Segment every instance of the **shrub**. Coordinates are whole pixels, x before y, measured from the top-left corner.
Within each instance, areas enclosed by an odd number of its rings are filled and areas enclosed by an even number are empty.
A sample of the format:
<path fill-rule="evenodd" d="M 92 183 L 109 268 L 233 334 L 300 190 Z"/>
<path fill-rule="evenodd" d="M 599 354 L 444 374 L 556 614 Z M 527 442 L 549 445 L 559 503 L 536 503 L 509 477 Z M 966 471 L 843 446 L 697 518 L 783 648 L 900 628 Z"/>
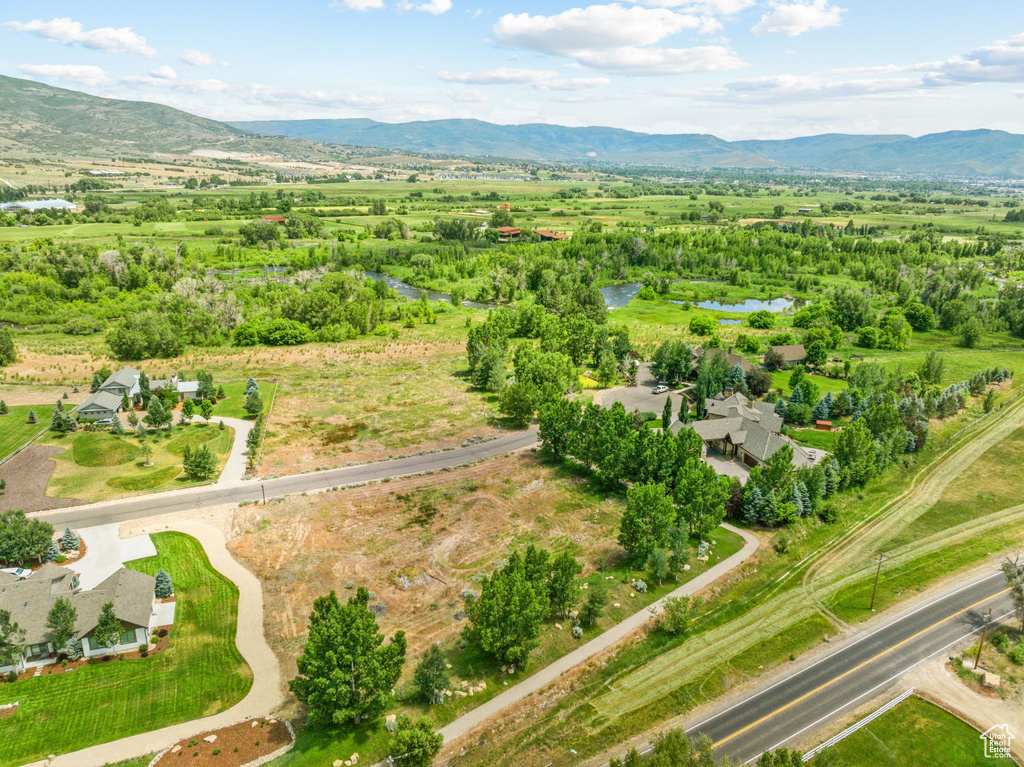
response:
<path fill-rule="evenodd" d="M 1024 665 L 1024 641 L 1020 641 L 1007 653 L 1007 657 L 1016 665 Z"/>
<path fill-rule="evenodd" d="M 713 334 L 716 327 L 716 323 L 714 319 L 705 315 L 697 315 L 690 320 L 689 327 L 690 332 L 696 335 L 705 336 L 709 336 Z"/>
<path fill-rule="evenodd" d="M 582 628 L 579 624 L 575 624 L 572 628 L 571 633 L 574 639 L 582 639 L 584 633 Z"/>
<path fill-rule="evenodd" d="M 631 586 L 633 590 L 640 594 L 646 594 L 648 589 L 647 584 L 643 580 L 639 579 L 635 579 L 631 581 Z"/>
<path fill-rule="evenodd" d="M 751 328 L 768 330 L 775 327 L 775 315 L 767 310 L 760 310 L 751 314 L 748 318 L 748 324 Z"/>

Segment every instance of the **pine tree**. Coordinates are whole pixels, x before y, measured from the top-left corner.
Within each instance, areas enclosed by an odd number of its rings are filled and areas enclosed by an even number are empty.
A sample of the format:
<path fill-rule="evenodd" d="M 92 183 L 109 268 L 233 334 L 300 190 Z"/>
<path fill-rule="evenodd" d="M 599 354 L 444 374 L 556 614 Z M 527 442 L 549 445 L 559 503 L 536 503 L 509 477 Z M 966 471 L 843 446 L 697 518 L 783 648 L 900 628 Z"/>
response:
<path fill-rule="evenodd" d="M 400 676 L 406 653 L 405 632 L 397 631 L 389 644 L 384 645 L 384 635 L 379 631 L 374 614 L 368 608 L 369 592 L 361 586 L 355 595 L 343 606 L 334 593 L 315 599 L 309 621 L 308 638 L 297 661 L 298 674 L 289 684 L 290 689 L 307 708 L 309 723 L 315 727 L 338 726 L 374 718 L 384 711 L 392 702 L 392 691 Z"/>
<path fill-rule="evenodd" d="M 122 624 L 114 612 L 114 602 L 107 602 L 101 608 L 100 615 L 93 633 L 93 638 L 100 647 L 114 648 L 119 642 L 122 631 Z"/>
<path fill-rule="evenodd" d="M 161 567 L 155 577 L 156 581 L 155 588 L 155 597 L 163 599 L 173 595 L 173 586 L 171 578 L 167 572 Z"/>
<path fill-rule="evenodd" d="M 763 520 L 766 507 L 766 500 L 762 491 L 758 484 L 748 484 L 745 494 L 743 509 L 744 517 L 747 522 L 751 524 L 759 524 Z"/>
<path fill-rule="evenodd" d="M 5 415 L 9 413 L 9 409 L 5 401 L 0 398 L 0 415 Z"/>
<path fill-rule="evenodd" d="M 662 418 L 662 429 L 669 429 L 672 423 L 672 404 L 670 396 L 666 396 L 665 404 L 663 409 Z"/>
<path fill-rule="evenodd" d="M 803 498 L 800 492 L 797 482 L 794 481 L 792 486 L 791 495 L 791 501 L 795 507 L 797 515 L 801 517 L 806 516 L 807 511 L 804 507 Z"/>
<path fill-rule="evenodd" d="M 67 551 L 71 550 L 78 551 L 80 546 L 80 542 L 78 536 L 71 530 L 69 526 L 67 526 L 60 540 L 60 547 L 63 551 Z"/>
<path fill-rule="evenodd" d="M 91 380 L 90 388 L 90 392 L 94 393 L 98 391 L 102 385 L 103 382 L 99 374 L 100 373 L 94 373 Z"/>
<path fill-rule="evenodd" d="M 259 385 L 253 377 L 249 377 L 246 383 L 245 392 L 246 397 L 250 396 L 254 392 L 258 394 L 259 392 Z"/>
<path fill-rule="evenodd" d="M 43 562 L 53 562 L 60 555 L 60 551 L 56 541 L 51 541 L 42 557 Z"/>
<path fill-rule="evenodd" d="M 115 435 L 123 435 L 125 431 L 123 424 L 119 417 L 115 414 L 111 424 L 110 432 Z"/>
<path fill-rule="evenodd" d="M 794 389 L 788 401 L 789 406 L 799 405 L 803 404 L 804 398 L 804 393 L 802 387 L 798 387 Z"/>
<path fill-rule="evenodd" d="M 421 694 L 430 704 L 435 705 L 446 702 L 444 693 L 449 684 L 449 677 L 446 658 L 438 645 L 434 644 L 428 649 L 420 663 L 416 667 L 413 678 L 414 683 L 419 689 Z"/>

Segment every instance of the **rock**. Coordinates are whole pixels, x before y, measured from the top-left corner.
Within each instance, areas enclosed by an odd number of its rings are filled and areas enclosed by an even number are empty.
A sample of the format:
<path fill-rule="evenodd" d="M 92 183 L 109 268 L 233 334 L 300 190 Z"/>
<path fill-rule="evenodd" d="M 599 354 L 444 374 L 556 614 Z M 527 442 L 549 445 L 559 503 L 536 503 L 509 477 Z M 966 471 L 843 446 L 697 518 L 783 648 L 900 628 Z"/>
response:
<path fill-rule="evenodd" d="M 570 610 L 568 616 L 569 618 L 575 620 L 578 616 L 578 611 L 574 610 Z"/>
<path fill-rule="evenodd" d="M 482 681 L 479 686 L 482 689 L 486 689 L 487 684 L 486 683 L 485 681 Z"/>
<path fill-rule="evenodd" d="M 507 673 L 507 665 L 503 665 L 500 670 L 502 674 Z"/>
<path fill-rule="evenodd" d="M 561 624 L 557 623 L 555 625 L 556 630 L 562 630 L 562 628 Z"/>
<path fill-rule="evenodd" d="M 353 753 L 349 760 L 353 765 L 357 764 L 359 760 L 359 756 L 358 753 Z"/>
<path fill-rule="evenodd" d="M 616 602 L 614 604 L 613 602 L 613 607 L 618 608 L 621 606 L 620 603 Z"/>
<path fill-rule="evenodd" d="M 470 686 L 469 685 L 468 681 L 464 680 L 462 680 L 459 684 L 462 689 L 466 689 Z"/>
<path fill-rule="evenodd" d="M 452 664 L 448 663 L 446 663 L 446 669 L 452 669 Z"/>
<path fill-rule="evenodd" d="M 178 753 L 182 748 L 180 744 L 176 744 L 171 750 L 171 753 Z"/>
<path fill-rule="evenodd" d="M 217 735 L 210 735 L 203 738 L 204 742 L 212 743 L 216 742 L 217 738 Z"/>
<path fill-rule="evenodd" d="M 991 672 L 985 671 L 982 677 L 982 685 L 987 688 L 998 688 L 1001 683 L 1000 676 Z"/>
<path fill-rule="evenodd" d="M 257 727 L 259 725 L 259 721 L 257 720 L 253 720 L 250 726 L 253 728 Z"/>
<path fill-rule="evenodd" d="M 629 596 L 631 597 L 629 598 L 635 598 L 636 595 L 635 592 L 631 592 Z"/>
<path fill-rule="evenodd" d="M 332 767 L 342 767 L 346 763 L 339 759 L 334 761 Z"/>
<path fill-rule="evenodd" d="M 385 717 L 385 722 L 392 722 L 397 721 L 397 715 L 395 714 L 390 714 Z"/>
<path fill-rule="evenodd" d="M 607 581 L 614 580 L 614 576 L 606 576 L 605 579 Z"/>
<path fill-rule="evenodd" d="M 465 698 L 463 697 L 467 697 L 467 693 L 461 690 L 456 690 L 455 692 L 455 696 Z"/>
<path fill-rule="evenodd" d="M 684 564 L 683 569 L 685 571 L 689 571 L 691 568 L 689 564 Z"/>

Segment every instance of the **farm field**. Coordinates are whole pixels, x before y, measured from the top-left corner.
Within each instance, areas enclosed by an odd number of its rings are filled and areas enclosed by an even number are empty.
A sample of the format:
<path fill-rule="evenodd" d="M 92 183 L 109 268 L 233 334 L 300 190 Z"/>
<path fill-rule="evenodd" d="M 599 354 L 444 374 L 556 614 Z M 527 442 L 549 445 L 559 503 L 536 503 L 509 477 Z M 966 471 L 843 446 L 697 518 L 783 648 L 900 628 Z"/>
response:
<path fill-rule="evenodd" d="M 915 696 L 911 697 L 846 738 L 834 747 L 841 764 L 851 767 L 922 767 L 941 764 L 945 767 L 1011 767 L 1015 762 L 1011 759 L 986 757 L 979 731 L 935 705 Z"/>
<path fill-rule="evenodd" d="M 150 657 L 87 665 L 72 672 L 24 678 L 16 683 L 0 685 L 0 704 L 18 700 L 18 713 L 0 720 L 0 766 L 11 767 L 44 758 L 48 753 L 58 754 L 223 711 L 242 698 L 252 684 L 251 672 L 234 645 L 237 608 L 237 588 L 212 568 L 196 539 L 168 531 L 152 535 L 158 556 L 129 563 L 130 568 L 153 575 L 162 567 L 171 575 L 177 596 L 176 615 L 168 650 Z"/>
<path fill-rule="evenodd" d="M 504 681 L 513 684 L 680 585 L 670 578 L 661 587 L 652 582 L 647 594 L 636 594 L 627 581 L 648 575 L 628 568 L 614 539 L 623 505 L 621 498 L 597 493 L 586 478 L 528 455 L 515 455 L 431 477 L 412 478 L 303 498 L 290 498 L 267 507 L 243 507 L 235 517 L 235 536 L 228 549 L 262 579 L 267 603 L 265 627 L 286 678 L 293 676 L 306 629 L 306 617 L 313 599 L 333 588 L 344 598 L 352 593 L 350 586 L 366 586 L 387 609 L 378 620 L 385 634 L 400 629 L 407 633 L 408 650 L 397 710 L 430 715 L 443 724 L 502 690 Z M 525 671 L 508 676 L 472 646 L 463 649 L 455 642 L 464 625 L 464 589 L 478 589 L 479 576 L 496 568 L 511 551 L 530 543 L 577 557 L 585 567 L 580 585 L 609 588 L 608 609 L 579 641 L 570 635 L 571 621 L 546 620 L 539 642 Z M 424 706 L 411 682 L 411 672 L 424 650 L 438 641 L 448 656 L 454 677 L 475 685 L 486 681 L 486 691 L 439 706 Z M 368 729 L 323 734 L 302 730 L 297 748 L 282 762 L 289 765 L 314 765 L 358 750 L 362 758 L 382 757 L 383 731 L 379 722 Z M 712 535 L 711 559 L 705 565 L 691 556 L 690 578 L 740 549 L 740 537 L 720 529 Z"/>

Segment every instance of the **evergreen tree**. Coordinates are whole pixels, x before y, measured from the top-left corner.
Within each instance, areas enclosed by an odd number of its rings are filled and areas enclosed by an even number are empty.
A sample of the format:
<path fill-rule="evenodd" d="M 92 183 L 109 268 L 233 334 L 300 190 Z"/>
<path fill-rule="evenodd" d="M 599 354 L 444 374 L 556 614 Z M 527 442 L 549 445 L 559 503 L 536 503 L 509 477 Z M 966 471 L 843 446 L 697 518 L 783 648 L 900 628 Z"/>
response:
<path fill-rule="evenodd" d="M 30 409 L 28 413 L 27 420 L 27 424 L 37 424 L 38 420 L 37 416 L 34 410 Z"/>
<path fill-rule="evenodd" d="M 77 610 L 66 596 L 58 596 L 52 605 L 47 615 L 45 623 L 46 628 L 50 629 L 48 639 L 58 651 L 66 646 L 75 636 L 75 624 L 77 620 Z"/>
<path fill-rule="evenodd" d="M 384 635 L 379 631 L 374 614 L 368 609 L 369 592 L 361 586 L 355 595 L 343 606 L 334 592 L 316 599 L 309 620 L 308 638 L 297 661 L 298 675 L 289 683 L 289 687 L 299 700 L 307 706 L 309 722 L 314 727 L 336 726 L 351 723 L 356 724 L 379 715 L 391 704 L 393 688 L 400 677 L 406 654 L 405 632 L 397 632 L 388 645 L 384 645 Z"/>
<path fill-rule="evenodd" d="M 672 404 L 670 395 L 666 397 L 662 415 L 662 428 L 668 430 L 672 423 Z"/>
<path fill-rule="evenodd" d="M 259 393 L 259 385 L 253 377 L 249 377 L 247 380 L 245 390 L 245 396 L 247 397 L 254 393 Z"/>
<path fill-rule="evenodd" d="M 9 409 L 5 401 L 0 398 L 0 415 L 5 415 L 9 413 Z"/>
<path fill-rule="evenodd" d="M 69 526 L 67 526 L 60 540 L 60 546 L 63 551 L 79 550 L 80 546 L 80 542 L 76 533 L 71 530 Z"/>
<path fill-rule="evenodd" d="M 139 382 L 141 404 L 143 408 L 148 410 L 153 396 L 150 385 L 149 377 L 144 372 L 140 372 Z"/>
<path fill-rule="evenodd" d="M 53 562 L 60 555 L 60 551 L 56 541 L 51 541 L 44 553 L 42 557 L 42 562 Z"/>
<path fill-rule="evenodd" d="M 263 407 L 263 402 L 259 394 L 257 390 L 250 392 L 246 397 L 244 408 L 249 417 L 255 418 L 262 413 Z"/>
<path fill-rule="evenodd" d="M 438 645 L 434 644 L 428 649 L 420 663 L 416 667 L 413 678 L 414 683 L 419 689 L 421 694 L 430 704 L 437 705 L 445 702 L 444 692 L 449 684 L 449 677 L 446 658 Z"/>
<path fill-rule="evenodd" d="M 172 596 L 174 592 L 172 580 L 169 574 L 163 568 L 159 568 L 155 578 L 155 596 L 162 599 Z"/>
<path fill-rule="evenodd" d="M 115 435 L 122 435 L 125 433 L 125 429 L 123 423 L 116 413 L 111 422 L 110 432 Z"/>
<path fill-rule="evenodd" d="M 94 373 L 91 380 L 90 388 L 90 392 L 93 393 L 97 392 L 100 388 L 102 386 L 103 380 L 98 373 Z"/>
<path fill-rule="evenodd" d="M 0 610 L 0 666 L 15 665 L 25 651 L 25 632 L 19 627 L 18 623 L 11 620 L 10 613 L 5 610 Z"/>
<path fill-rule="evenodd" d="M 114 612 L 114 605 L 112 601 L 103 604 L 97 624 L 93 632 L 92 638 L 99 646 L 113 648 L 118 644 L 122 633 L 122 624 Z"/>

